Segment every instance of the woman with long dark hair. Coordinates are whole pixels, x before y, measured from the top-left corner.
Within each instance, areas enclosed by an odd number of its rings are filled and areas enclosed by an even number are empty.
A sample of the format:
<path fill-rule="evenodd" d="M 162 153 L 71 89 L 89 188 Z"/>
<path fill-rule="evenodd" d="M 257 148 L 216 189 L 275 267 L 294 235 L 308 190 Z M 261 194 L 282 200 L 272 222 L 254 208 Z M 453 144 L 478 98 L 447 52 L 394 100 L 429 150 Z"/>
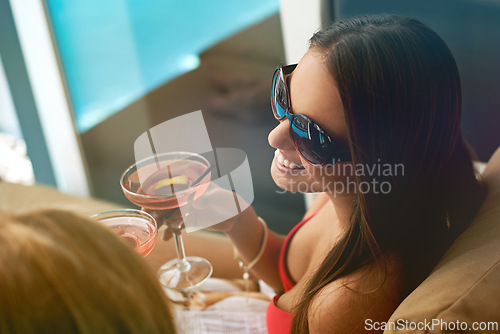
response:
<path fill-rule="evenodd" d="M 360 173 L 355 173 L 357 192 L 352 197 L 339 194 L 330 200 L 338 213 L 336 202 L 349 198 L 352 202 L 345 206 L 345 229 L 311 276 L 294 308 L 294 332 L 306 333 L 310 325 L 309 318 L 314 317 L 315 301 L 320 313 L 325 306 L 319 305 L 321 297 L 329 299 L 327 290 L 338 296 L 361 304 L 358 321 L 372 312 L 379 312 L 380 302 L 387 313 L 383 317 L 388 318 L 400 301 L 424 279 L 442 254 L 471 221 L 484 197 L 484 191 L 476 179 L 470 156 L 460 130 L 461 110 L 461 91 L 459 75 L 453 56 L 441 38 L 429 28 L 415 19 L 381 15 L 342 21 L 323 31 L 316 33 L 311 40 L 311 48 L 306 57 L 313 58 L 331 76 L 333 88 L 330 93 L 333 98 L 340 98 L 342 108 L 330 108 L 324 114 L 326 132 L 340 141 L 339 146 L 348 149 L 354 166 L 366 166 Z M 300 94 L 300 87 L 294 88 L 294 79 L 289 81 L 291 105 L 295 113 L 309 112 L 313 119 L 315 110 L 306 105 L 295 108 L 294 93 Z M 345 134 L 328 124 L 328 112 L 345 118 Z M 339 280 L 344 284 L 359 287 L 368 286 L 361 295 L 347 290 L 343 292 Z M 362 193 L 361 183 L 374 185 L 374 178 L 380 185 L 385 184 L 386 191 L 374 187 Z M 368 166 L 385 165 L 381 173 L 369 175 Z M 347 303 L 330 300 L 326 301 L 340 311 L 339 306 Z M 341 317 L 331 316 L 333 328 L 341 328 L 333 319 Z M 381 280 L 377 280 L 373 274 L 381 274 Z M 326 320 L 329 311 L 324 309 Z M 322 115 L 317 113 L 319 123 Z M 351 309 L 345 316 L 355 312 Z M 276 139 L 277 146 L 283 145 Z"/>
<path fill-rule="evenodd" d="M 484 198 L 485 189 L 476 177 L 469 151 L 461 133 L 461 85 L 455 60 L 442 39 L 432 30 L 416 19 L 389 15 L 377 15 L 342 20 L 312 36 L 309 50 L 297 65 L 278 66 L 273 78 L 272 102 L 274 115 L 280 122 L 269 134 L 269 144 L 277 149 L 270 171 L 276 184 L 285 190 L 320 193 L 302 221 L 285 237 L 268 231 L 251 208 L 214 228 L 227 234 L 255 275 L 267 282 L 278 294 L 268 308 L 268 329 L 271 333 L 364 333 L 365 320 L 385 322 L 401 302 L 429 273 L 443 253 L 472 220 Z"/>

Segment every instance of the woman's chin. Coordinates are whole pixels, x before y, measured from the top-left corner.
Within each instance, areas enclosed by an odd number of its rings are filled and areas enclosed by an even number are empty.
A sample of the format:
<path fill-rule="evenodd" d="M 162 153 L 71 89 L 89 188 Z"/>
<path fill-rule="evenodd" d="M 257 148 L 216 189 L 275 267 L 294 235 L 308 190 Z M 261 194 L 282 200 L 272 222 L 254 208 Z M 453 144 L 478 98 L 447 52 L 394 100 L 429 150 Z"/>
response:
<path fill-rule="evenodd" d="M 343 193 L 346 188 L 346 183 L 349 179 L 346 181 L 344 177 L 330 177 L 322 176 L 324 177 L 314 176 L 315 175 L 321 175 L 321 172 L 305 169 L 294 171 L 296 173 L 291 173 L 288 171 L 283 172 L 283 168 L 278 167 L 275 161 L 273 161 L 270 172 L 275 184 L 280 188 L 286 191 L 291 192 L 310 193 L 325 192 L 330 193 L 335 192 L 339 194 Z"/>
<path fill-rule="evenodd" d="M 315 192 L 318 190 L 312 189 L 310 180 L 306 175 L 302 175 L 298 173 L 284 173 L 281 169 L 276 166 L 274 161 L 271 167 L 271 175 L 276 185 L 280 188 L 286 191 L 293 192 L 307 193 L 311 192 Z"/>
<path fill-rule="evenodd" d="M 293 185 L 295 182 L 293 178 L 289 175 L 279 170 L 274 161 L 273 162 L 271 168 L 271 175 L 276 185 L 280 188 L 287 191 L 294 191 L 293 189 Z"/>

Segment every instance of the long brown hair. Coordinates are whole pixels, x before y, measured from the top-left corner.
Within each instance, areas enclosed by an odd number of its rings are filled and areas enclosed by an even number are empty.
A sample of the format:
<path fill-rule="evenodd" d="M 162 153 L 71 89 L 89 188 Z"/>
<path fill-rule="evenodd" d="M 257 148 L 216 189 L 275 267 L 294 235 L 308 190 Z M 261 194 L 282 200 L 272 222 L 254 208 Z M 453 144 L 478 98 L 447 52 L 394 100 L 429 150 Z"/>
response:
<path fill-rule="evenodd" d="M 377 164 L 404 165 L 404 175 L 376 175 L 378 183 L 388 182 L 390 189 L 389 193 L 357 192 L 356 204 L 351 216 L 349 230 L 333 248 L 308 283 L 305 293 L 295 310 L 292 333 L 308 333 L 308 310 L 315 295 L 328 284 L 359 269 L 369 263 L 384 265 L 384 254 L 388 251 L 397 251 L 401 256 L 405 270 L 404 286 L 405 294 L 411 292 L 428 274 L 443 253 L 472 220 L 485 196 L 485 189 L 477 180 L 468 148 L 460 130 L 461 112 L 461 88 L 458 70 L 452 54 L 442 39 L 431 29 L 416 19 L 391 15 L 374 15 L 343 20 L 322 31 L 317 32 L 311 39 L 311 46 L 325 55 L 325 64 L 337 84 L 343 104 L 347 126 L 349 147 L 354 165 L 373 166 Z M 370 182 L 374 175 L 356 175 L 356 183 Z"/>
<path fill-rule="evenodd" d="M 175 331 L 166 296 L 154 274 L 142 258 L 112 232 L 96 221 L 62 210 L 46 210 L 18 215 L 0 215 L 0 333 L 29 333 L 74 334 L 113 333 L 119 334 L 171 333 Z"/>

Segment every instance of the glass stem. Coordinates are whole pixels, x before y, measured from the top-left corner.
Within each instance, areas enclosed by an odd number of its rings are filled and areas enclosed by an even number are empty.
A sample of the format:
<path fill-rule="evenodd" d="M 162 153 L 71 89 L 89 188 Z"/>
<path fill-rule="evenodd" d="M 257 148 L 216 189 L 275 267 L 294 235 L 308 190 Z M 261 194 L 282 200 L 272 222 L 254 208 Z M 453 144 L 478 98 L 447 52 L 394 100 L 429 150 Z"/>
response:
<path fill-rule="evenodd" d="M 188 261 L 186 259 L 185 250 L 183 240 L 181 233 L 181 229 L 174 231 L 174 233 L 176 248 L 178 259 L 177 267 L 180 271 L 184 272 L 189 270 L 190 269 L 190 265 Z"/>

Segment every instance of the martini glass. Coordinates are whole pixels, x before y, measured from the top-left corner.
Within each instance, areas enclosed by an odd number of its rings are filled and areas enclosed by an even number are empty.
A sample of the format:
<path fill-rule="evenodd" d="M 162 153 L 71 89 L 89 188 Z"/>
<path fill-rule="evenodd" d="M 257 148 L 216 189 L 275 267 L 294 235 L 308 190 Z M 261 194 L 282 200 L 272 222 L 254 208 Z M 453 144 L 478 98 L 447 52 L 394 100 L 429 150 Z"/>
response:
<path fill-rule="evenodd" d="M 164 264 L 158 271 L 159 280 L 164 287 L 183 291 L 198 286 L 210 277 L 213 270 L 212 266 L 205 258 L 190 256 L 186 258 L 181 231 L 184 226 L 182 212 L 179 208 L 199 198 L 207 189 L 211 176 L 211 166 L 208 160 L 199 154 L 187 152 L 174 152 L 155 155 L 138 162 L 127 169 L 121 177 L 120 183 L 125 196 L 133 203 L 146 209 L 170 228 L 174 234 L 177 253 L 177 258 Z"/>
<path fill-rule="evenodd" d="M 122 209 L 118 210 L 114 210 L 98 213 L 90 217 L 102 223 L 111 229 L 123 239 L 128 244 L 136 250 L 141 255 L 146 256 L 150 253 L 156 243 L 157 231 L 157 225 L 155 219 L 149 214 L 143 211 L 131 209 Z"/>

